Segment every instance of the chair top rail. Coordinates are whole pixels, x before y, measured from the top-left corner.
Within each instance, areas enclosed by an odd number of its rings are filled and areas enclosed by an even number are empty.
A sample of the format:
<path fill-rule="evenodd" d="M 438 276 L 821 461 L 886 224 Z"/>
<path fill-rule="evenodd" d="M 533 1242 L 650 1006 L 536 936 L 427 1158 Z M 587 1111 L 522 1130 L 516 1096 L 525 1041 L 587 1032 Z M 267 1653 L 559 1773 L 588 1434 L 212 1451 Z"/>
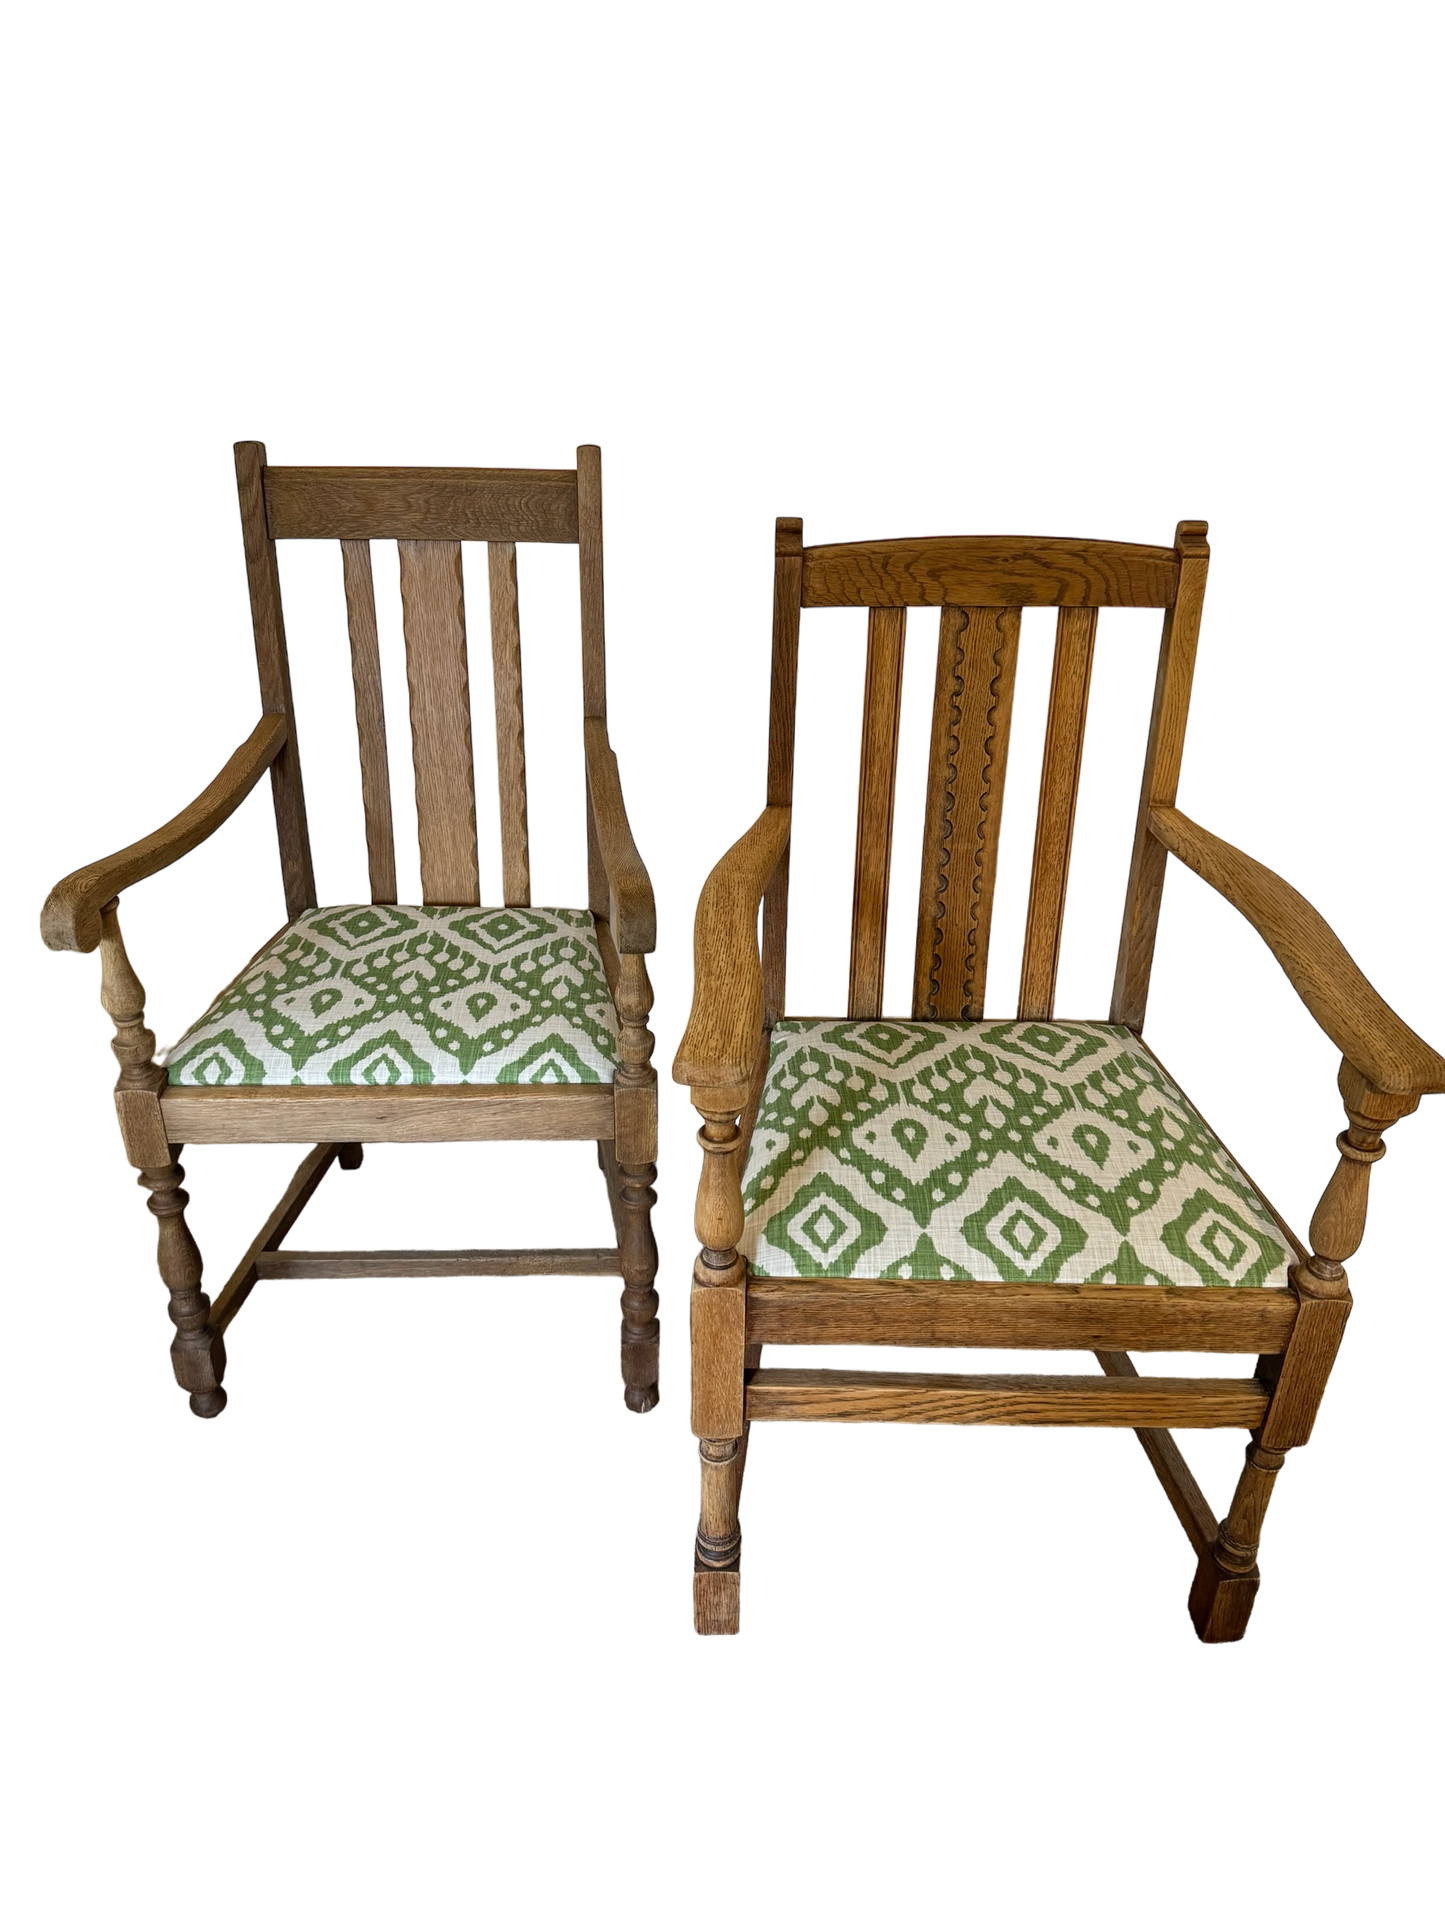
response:
<path fill-rule="evenodd" d="M 803 549 L 802 606 L 993 606 L 1170 607 L 1176 593 L 1179 565 L 1174 548 L 1082 539 L 1011 536 L 948 536 L 826 545 Z"/>
<path fill-rule="evenodd" d="M 575 470 L 335 467 L 267 467 L 263 479 L 267 525 L 271 539 L 492 541 L 574 543 L 578 541 L 577 475 Z"/>

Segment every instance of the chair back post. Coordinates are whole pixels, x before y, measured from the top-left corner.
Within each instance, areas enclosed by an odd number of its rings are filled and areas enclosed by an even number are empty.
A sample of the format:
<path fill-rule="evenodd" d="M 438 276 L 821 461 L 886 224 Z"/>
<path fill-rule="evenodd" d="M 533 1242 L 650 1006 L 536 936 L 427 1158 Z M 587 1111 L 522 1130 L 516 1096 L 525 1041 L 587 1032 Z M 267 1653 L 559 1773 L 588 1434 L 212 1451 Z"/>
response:
<path fill-rule="evenodd" d="M 1125 902 L 1110 1019 L 1138 1031 L 1144 1020 L 1168 852 L 1149 830 L 1150 809 L 1175 805 L 1209 560 L 1206 522 L 1184 521 L 1176 526 L 1177 588 L 1164 617 L 1135 838 Z"/>
<path fill-rule="evenodd" d="M 260 687 L 263 711 L 285 716 L 288 738 L 270 767 L 280 856 L 288 919 L 293 919 L 317 902 L 296 730 L 274 539 L 269 528 L 264 489 L 266 449 L 260 442 L 239 442 L 233 447 Z"/>
<path fill-rule="evenodd" d="M 577 448 L 577 531 L 580 587 L 583 700 L 583 717 L 606 720 L 606 687 L 601 456 L 597 445 L 584 445 Z M 606 918 L 609 913 L 609 894 L 589 787 L 584 784 L 588 862 L 589 907 L 595 916 Z"/>
<path fill-rule="evenodd" d="M 775 566 L 767 785 L 767 805 L 788 807 L 792 804 L 799 635 L 802 600 L 803 548 L 801 518 L 778 517 L 775 526 Z M 762 965 L 765 1024 L 769 1026 L 783 1013 L 786 991 L 787 914 L 790 847 L 784 848 L 764 895 Z"/>

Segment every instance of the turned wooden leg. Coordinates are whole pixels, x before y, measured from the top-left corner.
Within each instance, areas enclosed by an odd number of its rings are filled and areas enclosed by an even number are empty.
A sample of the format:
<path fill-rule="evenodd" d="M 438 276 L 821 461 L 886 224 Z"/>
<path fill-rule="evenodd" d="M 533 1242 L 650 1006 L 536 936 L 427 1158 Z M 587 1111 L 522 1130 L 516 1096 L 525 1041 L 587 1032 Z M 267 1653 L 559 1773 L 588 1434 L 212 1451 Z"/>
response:
<path fill-rule="evenodd" d="M 698 1634 L 734 1634 L 740 1629 L 740 1560 L 741 1536 L 737 1520 L 741 1438 L 713 1439 L 700 1439 L 701 1507 L 695 1546 L 694 1585 L 694 1623 Z"/>
<path fill-rule="evenodd" d="M 730 1090 L 692 1093 L 706 1120 L 698 1138 L 705 1155 L 694 1218 L 702 1246 L 694 1268 L 691 1298 L 692 1428 L 699 1441 L 702 1495 L 694 1565 L 694 1624 L 699 1634 L 735 1633 L 739 1627 L 740 1547 L 738 1504 L 745 1434 L 745 1369 L 746 1263 L 736 1248 L 744 1224 L 737 1156 L 741 1140 L 738 1119 L 748 1093 Z"/>
<path fill-rule="evenodd" d="M 146 988 L 133 964 L 119 915 L 119 897 L 100 910 L 100 947 L 95 955 L 101 972 L 95 999 L 112 1024 L 110 1053 L 116 1062 L 116 1079 L 110 1088 L 110 1102 L 123 1155 L 156 1225 L 156 1276 L 166 1288 L 166 1315 L 171 1321 L 170 1378 L 195 1418 L 219 1418 L 230 1399 L 225 1387 L 225 1337 L 210 1326 L 210 1297 L 200 1284 L 205 1265 L 184 1213 L 191 1199 L 176 1149 L 168 1141 L 160 1100 L 166 1088 L 166 1071 L 156 1064 L 156 1034 L 146 1021 Z"/>
<path fill-rule="evenodd" d="M 189 1393 L 191 1410 L 200 1417 L 213 1417 L 226 1407 L 227 1395 L 221 1384 L 226 1362 L 223 1339 L 209 1326 L 210 1300 L 201 1288 L 202 1258 L 183 1216 L 189 1195 L 181 1188 L 184 1171 L 174 1160 L 165 1166 L 141 1171 L 137 1182 L 152 1193 L 147 1205 L 158 1221 L 158 1267 L 170 1294 L 169 1315 L 177 1331 L 170 1352 L 177 1382 Z"/>
<path fill-rule="evenodd" d="M 1261 1527 L 1277 1473 L 1284 1464 L 1286 1452 L 1263 1447 L 1256 1438 L 1246 1450 L 1246 1462 L 1228 1515 L 1221 1525 L 1214 1545 L 1203 1553 L 1189 1598 L 1189 1610 L 1200 1639 L 1206 1643 L 1235 1642 L 1244 1636 L 1260 1582 L 1257 1558 Z"/>
<path fill-rule="evenodd" d="M 1384 1156 L 1383 1131 L 1418 1105 L 1418 1096 L 1378 1093 L 1345 1061 L 1338 1080 L 1350 1127 L 1337 1138 L 1340 1160 L 1315 1210 L 1310 1226 L 1311 1256 L 1291 1269 L 1290 1283 L 1300 1306 L 1286 1350 L 1278 1360 L 1261 1361 L 1261 1376 L 1273 1381 L 1269 1409 L 1246 1454 L 1246 1462 L 1232 1504 L 1213 1547 L 1202 1556 L 1190 1598 L 1190 1611 L 1200 1638 L 1212 1644 L 1242 1638 L 1259 1585 L 1257 1554 L 1261 1527 L 1275 1479 L 1289 1449 L 1307 1444 L 1352 1305 L 1344 1262 L 1359 1248 L 1365 1227 L 1371 1168 Z"/>
<path fill-rule="evenodd" d="M 635 1167 L 618 1166 L 619 1249 L 624 1288 L 622 1294 L 621 1364 L 627 1408 L 640 1413 L 653 1409 L 659 1403 L 659 1300 L 654 1284 L 659 1261 L 651 1223 L 651 1210 L 657 1199 L 652 1184 L 657 1168 L 651 1163 Z"/>
<path fill-rule="evenodd" d="M 360 1168 L 363 1160 L 363 1145 L 357 1142 L 339 1144 L 337 1154 L 337 1161 L 341 1169 L 350 1171 Z"/>

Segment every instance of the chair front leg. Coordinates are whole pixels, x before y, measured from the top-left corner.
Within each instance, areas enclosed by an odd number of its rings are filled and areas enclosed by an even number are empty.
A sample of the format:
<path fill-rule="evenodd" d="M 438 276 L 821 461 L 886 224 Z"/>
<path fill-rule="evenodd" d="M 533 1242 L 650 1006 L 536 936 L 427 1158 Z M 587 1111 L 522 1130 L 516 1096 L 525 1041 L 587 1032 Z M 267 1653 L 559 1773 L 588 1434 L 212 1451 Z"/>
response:
<path fill-rule="evenodd" d="M 1231 1507 L 1214 1544 L 1201 1558 L 1188 1605 L 1200 1638 L 1209 1644 L 1243 1638 L 1260 1581 L 1257 1560 L 1262 1521 L 1287 1451 L 1309 1439 L 1352 1304 L 1344 1262 L 1359 1248 L 1366 1223 L 1370 1169 L 1384 1154 L 1383 1131 L 1418 1105 L 1418 1098 L 1376 1092 L 1346 1062 L 1339 1077 L 1350 1127 L 1336 1139 L 1341 1157 L 1310 1223 L 1312 1255 L 1289 1273 L 1300 1307 L 1285 1353 L 1277 1360 L 1270 1406 L 1262 1426 L 1253 1435 Z"/>
<path fill-rule="evenodd" d="M 615 1078 L 617 1187 L 619 1254 L 624 1286 L 622 1294 L 621 1362 L 627 1408 L 640 1413 L 653 1409 L 659 1401 L 659 1299 L 654 1284 L 659 1260 L 651 1223 L 651 1211 L 656 1202 L 656 1074 L 650 1062 L 654 1039 L 647 1026 L 653 992 L 642 955 L 620 956 L 616 1001 L 619 1020 L 619 1062 Z"/>
<path fill-rule="evenodd" d="M 694 1220 L 702 1247 L 694 1268 L 691 1298 L 692 1382 L 692 1427 L 698 1438 L 702 1489 L 694 1568 L 694 1622 L 698 1634 L 736 1633 L 739 1627 L 741 1535 L 737 1519 L 744 1425 L 746 1265 L 736 1248 L 744 1225 L 738 1152 L 741 1144 L 739 1117 L 748 1099 L 746 1091 L 693 1091 L 693 1102 L 706 1120 L 697 1138 L 705 1155 Z"/>
<path fill-rule="evenodd" d="M 222 1336 L 210 1328 L 210 1300 L 201 1288 L 202 1258 L 183 1215 L 188 1198 L 181 1186 L 184 1173 L 165 1134 L 159 1099 L 167 1074 L 152 1061 L 156 1041 L 144 1022 L 145 992 L 127 956 L 118 922 L 118 902 L 114 899 L 101 910 L 102 1003 L 117 1029 L 111 1046 L 121 1068 L 114 1095 L 127 1157 L 140 1173 L 137 1182 L 152 1193 L 147 1205 L 158 1221 L 158 1266 L 170 1294 L 169 1314 L 176 1330 L 170 1353 L 177 1382 L 189 1393 L 192 1411 L 203 1418 L 218 1415 L 228 1400 L 221 1383 L 226 1365 Z"/>

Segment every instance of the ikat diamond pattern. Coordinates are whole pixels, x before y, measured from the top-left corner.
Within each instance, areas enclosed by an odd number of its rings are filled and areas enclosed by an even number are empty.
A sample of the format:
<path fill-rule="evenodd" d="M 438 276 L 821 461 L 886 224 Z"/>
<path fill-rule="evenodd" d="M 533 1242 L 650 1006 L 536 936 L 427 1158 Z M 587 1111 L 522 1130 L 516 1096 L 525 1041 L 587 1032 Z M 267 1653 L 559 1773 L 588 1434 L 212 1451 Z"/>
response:
<path fill-rule="evenodd" d="M 1288 1237 L 1235 1163 L 1141 1042 L 1121 1025 L 1010 1020 L 953 1023 L 794 1019 L 779 1021 L 744 1179 L 745 1230 L 740 1245 L 755 1276 L 873 1278 L 1208 1286 L 1283 1286 L 1294 1257 Z"/>
<path fill-rule="evenodd" d="M 168 1055 L 169 1082 L 174 1085 L 338 1085 L 611 1083 L 616 1059 L 616 1025 L 591 914 L 575 909 L 367 905 L 308 909 L 248 967 Z"/>

